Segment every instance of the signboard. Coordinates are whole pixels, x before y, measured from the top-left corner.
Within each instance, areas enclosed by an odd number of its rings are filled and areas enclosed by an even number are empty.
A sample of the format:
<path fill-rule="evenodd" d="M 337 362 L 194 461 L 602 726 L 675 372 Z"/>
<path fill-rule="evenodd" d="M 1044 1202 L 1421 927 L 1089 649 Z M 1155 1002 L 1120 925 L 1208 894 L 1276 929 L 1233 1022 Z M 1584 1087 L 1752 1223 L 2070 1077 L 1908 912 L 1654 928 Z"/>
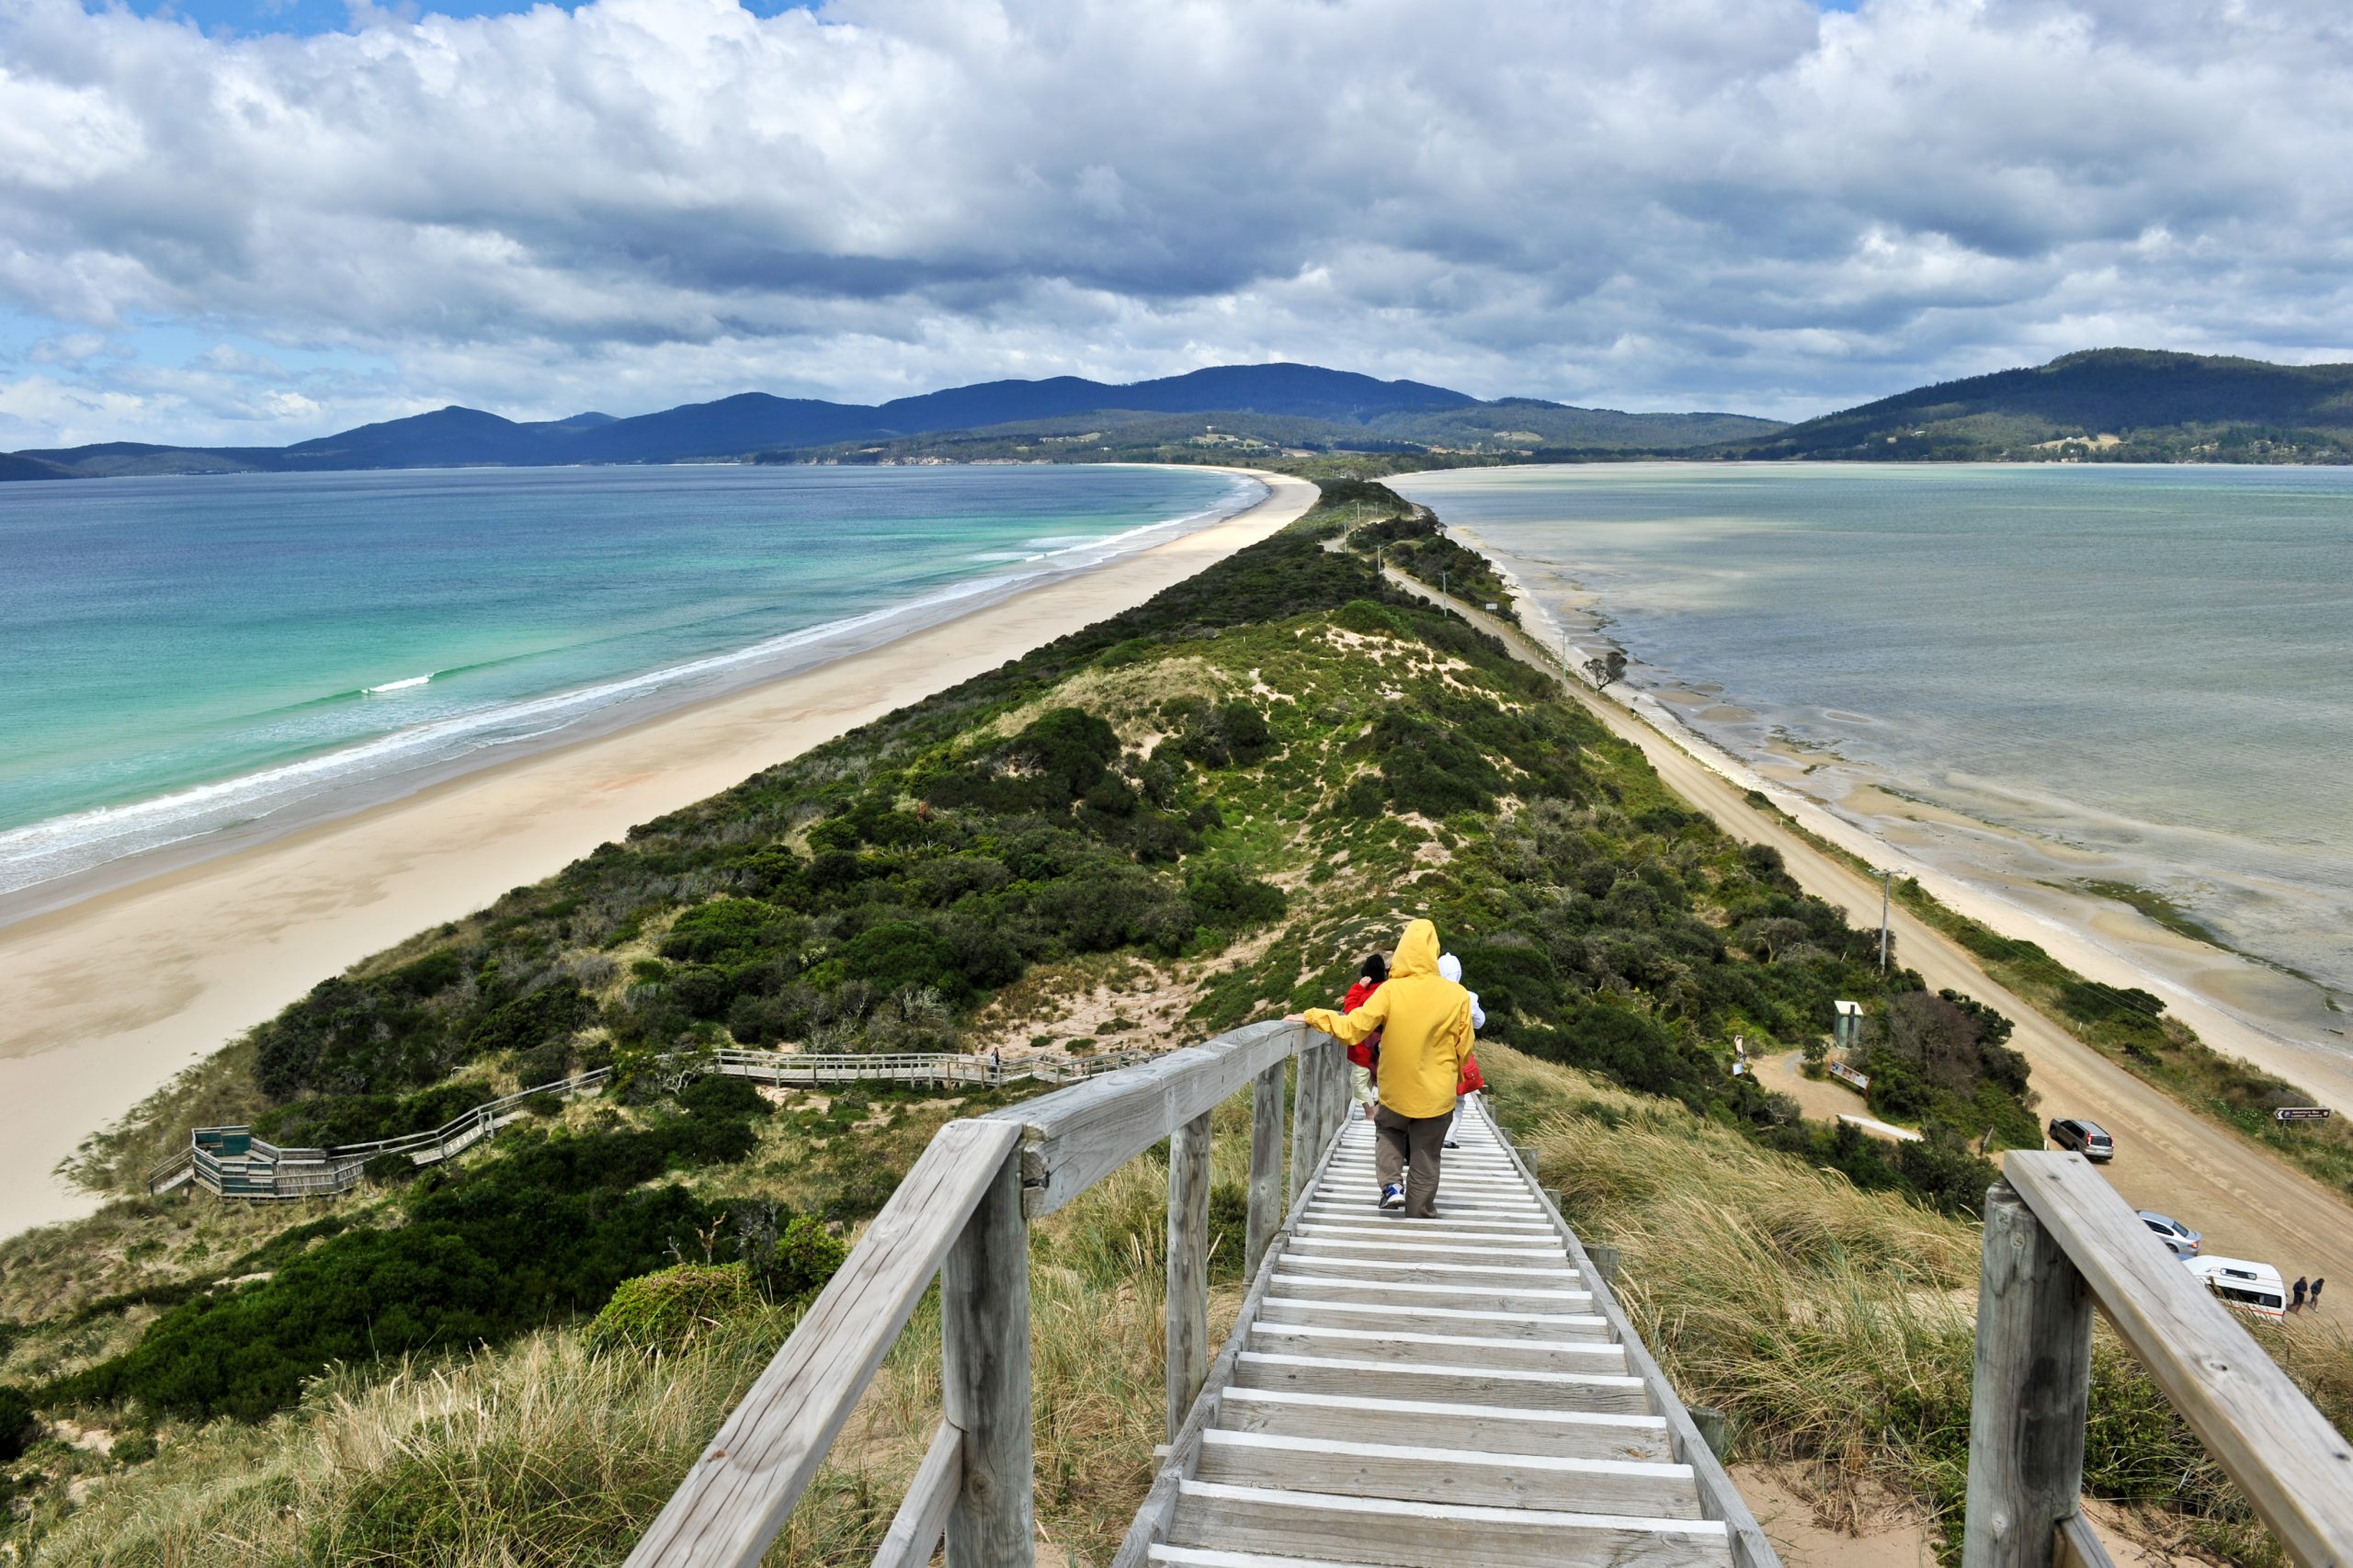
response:
<path fill-rule="evenodd" d="M 1867 1094 L 1870 1080 L 1868 1074 L 1864 1074 L 1843 1062 L 1833 1062 L 1828 1064 L 1828 1072 L 1835 1077 L 1858 1090 Z"/>
<path fill-rule="evenodd" d="M 2281 1123 L 2296 1120 L 2325 1120 L 2332 1115 L 2330 1108 L 2318 1107 L 2283 1107 L 2275 1109 L 2275 1119 Z"/>

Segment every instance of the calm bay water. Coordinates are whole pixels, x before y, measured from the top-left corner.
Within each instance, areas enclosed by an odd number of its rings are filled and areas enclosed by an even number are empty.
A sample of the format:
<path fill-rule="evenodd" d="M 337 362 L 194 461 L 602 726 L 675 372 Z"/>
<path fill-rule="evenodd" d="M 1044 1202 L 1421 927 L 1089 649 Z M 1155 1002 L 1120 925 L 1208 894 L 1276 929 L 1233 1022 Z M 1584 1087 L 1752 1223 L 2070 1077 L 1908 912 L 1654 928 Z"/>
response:
<path fill-rule="evenodd" d="M 2015 883 L 2120 881 L 2160 892 L 2228 943 L 2318 983 L 2221 1000 L 2274 1032 L 2308 1040 L 2352 1028 L 2353 843 L 2353 470 L 2086 466 L 1752 466 L 1663 464 L 1441 473 L 1395 483 L 1513 561 L 1529 590 L 1583 641 L 1614 640 L 1637 660 L 1636 682 L 1712 698 L 1681 707 L 1699 729 L 1771 767 L 1870 826 L 1871 786 L 1891 789 L 1970 819 L 1911 832 L 1944 869 Z"/>
<path fill-rule="evenodd" d="M 1092 564 L 1249 505 L 1263 488 L 1228 474 L 1136 468 L 709 468 L 480 470 L 74 482 L 0 485 L 0 893 L 53 879 L 521 742 L 623 717 L 821 661 L 1021 585 Z"/>

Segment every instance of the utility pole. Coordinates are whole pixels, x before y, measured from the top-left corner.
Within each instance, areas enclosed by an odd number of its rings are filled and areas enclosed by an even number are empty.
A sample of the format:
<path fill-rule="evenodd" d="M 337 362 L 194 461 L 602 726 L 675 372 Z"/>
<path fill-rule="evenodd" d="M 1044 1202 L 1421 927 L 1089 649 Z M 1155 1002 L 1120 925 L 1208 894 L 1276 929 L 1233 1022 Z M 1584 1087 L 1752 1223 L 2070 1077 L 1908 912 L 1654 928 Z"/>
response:
<path fill-rule="evenodd" d="M 1882 870 L 1882 915 L 1880 947 L 1880 967 L 1883 974 L 1887 971 L 1889 959 L 1890 901 L 1892 885 L 1892 870 Z"/>

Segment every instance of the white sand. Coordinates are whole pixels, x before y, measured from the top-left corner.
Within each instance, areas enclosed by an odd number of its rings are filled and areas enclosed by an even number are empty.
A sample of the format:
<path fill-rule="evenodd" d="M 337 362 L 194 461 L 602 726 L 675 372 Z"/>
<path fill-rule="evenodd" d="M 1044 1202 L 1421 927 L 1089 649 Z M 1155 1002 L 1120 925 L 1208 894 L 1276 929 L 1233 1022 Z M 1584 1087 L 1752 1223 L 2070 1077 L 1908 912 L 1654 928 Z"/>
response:
<path fill-rule="evenodd" d="M 51 1173 L 81 1142 L 175 1075 L 331 975 L 425 927 L 474 912 L 511 888 L 538 881 L 633 825 L 703 799 L 824 741 L 1140 602 L 1297 518 L 1317 494 L 1306 482 L 1259 472 L 1273 493 L 1256 507 L 1185 537 L 805 673 L 689 707 L 629 729 L 480 770 L 395 801 L 119 889 L 0 930 L 0 1235 L 92 1210 L 99 1197 L 69 1187 Z"/>

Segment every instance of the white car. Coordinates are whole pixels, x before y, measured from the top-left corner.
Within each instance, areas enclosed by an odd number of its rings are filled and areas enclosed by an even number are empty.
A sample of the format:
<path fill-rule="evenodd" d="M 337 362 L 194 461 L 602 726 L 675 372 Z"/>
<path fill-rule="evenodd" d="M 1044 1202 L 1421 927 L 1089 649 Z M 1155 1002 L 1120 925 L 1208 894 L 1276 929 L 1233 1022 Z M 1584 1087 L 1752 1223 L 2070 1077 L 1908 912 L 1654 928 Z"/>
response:
<path fill-rule="evenodd" d="M 2165 1214 L 2148 1210 L 2140 1210 L 2136 1213 L 2149 1230 L 2160 1239 L 2177 1257 L 2194 1257 L 2202 1251 L 2202 1235 Z"/>
<path fill-rule="evenodd" d="M 2184 1266 L 2211 1288 L 2228 1305 L 2242 1312 L 2274 1320 L 2284 1320 L 2287 1309 L 2288 1290 L 2278 1269 L 2268 1263 L 2212 1256 L 2182 1258 Z"/>

